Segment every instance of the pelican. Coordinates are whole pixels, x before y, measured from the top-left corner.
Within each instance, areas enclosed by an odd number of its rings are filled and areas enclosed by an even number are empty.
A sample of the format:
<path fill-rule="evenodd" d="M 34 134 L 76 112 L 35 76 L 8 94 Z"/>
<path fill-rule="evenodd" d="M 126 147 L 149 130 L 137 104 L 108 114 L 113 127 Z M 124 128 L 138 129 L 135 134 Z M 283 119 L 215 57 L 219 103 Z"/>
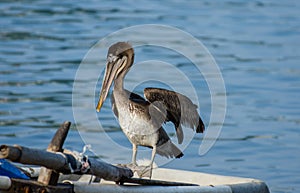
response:
<path fill-rule="evenodd" d="M 124 133 L 132 144 L 132 164 L 137 166 L 136 158 L 138 146 L 143 146 L 152 148 L 152 153 L 149 166 L 152 174 L 153 163 L 156 154 L 169 158 L 179 158 L 183 156 L 182 152 L 171 140 L 162 126 L 164 123 L 169 121 L 173 123 L 175 128 L 179 145 L 183 142 L 183 137 L 182 125 L 192 128 L 198 133 L 203 133 L 205 129 L 203 122 L 197 111 L 197 106 L 187 97 L 176 92 L 160 88 L 144 88 L 144 95 L 146 99 L 136 94 L 124 89 L 124 79 L 134 61 L 134 51 L 131 45 L 126 42 L 119 42 L 114 44 L 109 48 L 107 56 L 107 63 L 99 99 L 96 109 L 98 113 L 108 95 L 110 88 L 114 82 L 113 90 L 111 95 L 112 109 L 119 122 L 121 128 Z"/>

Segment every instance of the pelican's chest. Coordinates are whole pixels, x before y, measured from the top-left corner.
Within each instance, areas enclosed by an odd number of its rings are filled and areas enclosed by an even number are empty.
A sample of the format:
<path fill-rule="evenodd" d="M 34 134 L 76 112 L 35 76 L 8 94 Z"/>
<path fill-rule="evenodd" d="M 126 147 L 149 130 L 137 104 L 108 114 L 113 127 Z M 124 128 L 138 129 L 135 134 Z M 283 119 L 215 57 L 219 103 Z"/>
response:
<path fill-rule="evenodd" d="M 129 131 L 124 131 L 125 134 L 130 141 L 132 143 L 138 145 L 144 146 L 148 146 L 152 147 L 157 144 L 158 137 L 157 133 L 155 133 L 147 135 L 142 135 L 133 133 Z"/>
<path fill-rule="evenodd" d="M 146 109 L 142 106 L 137 104 L 129 99 L 129 95 L 128 92 L 122 92 L 113 90 L 113 94 L 112 107 L 114 112 L 117 117 L 122 130 L 131 142 L 138 145 L 148 146 L 152 146 L 156 144 L 158 137 L 157 129 L 155 129 L 151 121 L 147 115 Z"/>

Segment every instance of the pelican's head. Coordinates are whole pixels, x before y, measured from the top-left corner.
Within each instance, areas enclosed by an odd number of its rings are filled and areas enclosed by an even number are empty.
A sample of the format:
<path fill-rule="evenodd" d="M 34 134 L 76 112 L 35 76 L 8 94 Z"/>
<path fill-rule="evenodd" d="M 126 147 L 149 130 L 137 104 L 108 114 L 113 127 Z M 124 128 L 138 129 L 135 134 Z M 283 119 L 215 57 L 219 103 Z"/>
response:
<path fill-rule="evenodd" d="M 124 76 L 132 65 L 133 63 L 134 52 L 132 47 L 129 43 L 123 42 L 119 42 L 114 44 L 109 48 L 107 56 L 107 62 L 104 79 L 103 78 L 102 87 L 100 92 L 100 96 L 96 110 L 99 112 L 108 94 L 108 93 L 113 81 L 118 78 L 120 74 L 123 74 L 122 78 L 124 78 Z"/>

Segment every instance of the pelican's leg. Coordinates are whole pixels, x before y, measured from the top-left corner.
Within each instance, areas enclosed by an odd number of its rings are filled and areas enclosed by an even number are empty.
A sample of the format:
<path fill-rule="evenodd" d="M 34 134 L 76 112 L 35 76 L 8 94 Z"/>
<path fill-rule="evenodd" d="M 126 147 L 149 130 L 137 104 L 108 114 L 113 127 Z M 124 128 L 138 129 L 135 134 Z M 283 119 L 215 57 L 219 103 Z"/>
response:
<path fill-rule="evenodd" d="M 151 180 L 152 174 L 153 165 L 156 153 L 157 147 L 155 146 L 153 146 L 152 154 L 150 162 L 150 164 L 146 166 L 137 166 L 137 170 L 136 170 L 138 175 L 140 178 L 145 177 L 149 177 Z"/>
<path fill-rule="evenodd" d="M 132 144 L 132 153 L 133 151 L 132 156 L 132 163 L 133 165 L 137 165 L 136 159 L 137 151 L 137 145 L 136 144 Z"/>
<path fill-rule="evenodd" d="M 123 167 L 129 168 L 130 169 L 134 172 L 138 171 L 139 167 L 138 169 L 139 165 L 138 167 L 136 160 L 137 150 L 137 146 L 136 144 L 132 144 L 132 162 L 127 164 L 118 164 L 118 166 Z"/>
<path fill-rule="evenodd" d="M 157 149 L 156 145 L 154 146 L 153 146 L 151 159 L 150 163 L 149 167 L 150 165 L 150 180 L 152 176 L 152 173 L 153 165 L 156 153 L 156 147 Z"/>

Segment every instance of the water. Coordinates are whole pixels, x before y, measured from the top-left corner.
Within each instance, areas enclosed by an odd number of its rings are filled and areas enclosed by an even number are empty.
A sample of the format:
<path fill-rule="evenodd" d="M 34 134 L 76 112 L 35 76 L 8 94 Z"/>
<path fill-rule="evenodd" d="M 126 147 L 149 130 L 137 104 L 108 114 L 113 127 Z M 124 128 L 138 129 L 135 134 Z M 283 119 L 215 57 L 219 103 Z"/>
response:
<path fill-rule="evenodd" d="M 216 2 L 206 1 L 175 2 L 171 1 L 136 2 L 132 1 L 105 2 L 91 1 L 87 2 L 75 1 L 66 2 L 38 1 L 0 1 L 0 72 L 1 76 L 0 99 L 0 144 L 17 144 L 45 149 L 55 131 L 64 120 L 74 121 L 72 109 L 72 89 L 76 71 L 83 57 L 96 42 L 110 33 L 128 26 L 140 24 L 161 24 L 170 25 L 186 31 L 199 39 L 210 51 L 219 65 L 225 82 L 227 93 L 227 108 L 226 119 L 219 139 L 210 151 L 202 157 L 198 156 L 199 141 L 202 136 L 198 134 L 185 151 L 185 155 L 182 159 L 172 161 L 163 167 L 175 168 L 227 175 L 257 178 L 265 181 L 273 192 L 300 192 L 300 164 L 299 99 L 300 84 L 299 80 L 300 70 L 298 63 L 300 58 L 299 47 L 300 38 L 299 11 L 300 4 L 296 1 L 229 1 L 225 0 Z M 145 48 L 137 51 L 137 59 L 150 59 L 154 57 L 171 63 L 184 69 L 187 61 L 178 55 L 153 48 Z M 120 130 L 106 103 L 102 115 L 106 134 L 122 145 L 129 148 L 130 144 Z M 201 88 L 199 92 L 202 117 L 207 124 L 210 114 L 210 96 L 203 80 L 198 83 Z M 79 125 L 73 125 L 64 147 L 80 151 L 84 144 L 78 132 Z M 130 159 L 130 155 L 120 155 L 122 151 L 103 148 L 100 157 L 122 162 Z M 85 128 L 83 132 L 93 142 L 103 144 L 94 128 Z M 91 70 L 97 70 L 97 65 L 90 65 Z M 135 79 L 128 77 L 129 83 Z M 184 45 L 179 41 L 173 44 Z M 187 71 L 192 71 L 187 67 Z"/>

